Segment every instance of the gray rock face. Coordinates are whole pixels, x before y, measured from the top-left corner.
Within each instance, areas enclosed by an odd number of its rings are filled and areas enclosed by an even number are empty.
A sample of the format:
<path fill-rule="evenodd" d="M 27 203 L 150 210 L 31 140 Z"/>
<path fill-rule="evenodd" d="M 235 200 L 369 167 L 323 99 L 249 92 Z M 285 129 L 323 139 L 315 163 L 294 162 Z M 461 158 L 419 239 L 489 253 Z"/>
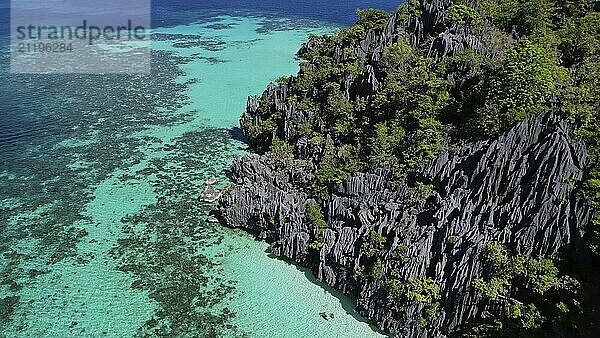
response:
<path fill-rule="evenodd" d="M 256 149 L 261 150 L 276 136 L 294 146 L 294 158 L 251 155 L 235 160 L 232 169 L 233 187 L 220 199 L 220 217 L 227 226 L 243 228 L 270 242 L 274 254 L 311 268 L 317 278 L 356 299 L 358 312 L 377 323 L 380 328 L 399 337 L 423 337 L 456 336 L 462 333 L 469 321 L 480 317 L 485 307 L 472 288 L 473 279 L 483 276 L 481 252 L 488 243 L 497 242 L 514 252 L 534 256 L 548 256 L 579 242 L 590 217 L 590 208 L 575 192 L 576 183 L 582 180 L 587 160 L 585 144 L 572 139 L 570 127 L 556 115 L 550 112 L 528 118 L 494 139 L 463 144 L 447 150 L 426 166 L 414 173 L 409 181 L 429 182 L 433 187 L 433 196 L 421 198 L 415 188 L 393 185 L 395 174 L 391 168 L 371 168 L 355 174 L 334 188 L 333 195 L 322 205 L 328 228 L 320 231 L 307 222 L 305 214 L 310 195 L 315 169 L 310 161 L 320 159 L 323 149 L 311 145 L 308 138 L 299 131 L 307 124 L 324 135 L 328 134 L 324 123 L 317 118 L 317 112 L 302 109 L 288 100 L 290 83 L 268 86 L 261 99 L 249 98 L 246 112 L 241 119 L 242 129 Z M 365 59 L 366 70 L 355 78 L 350 74 L 341 74 L 340 87 L 348 97 L 367 97 L 378 91 L 382 83 L 377 64 L 385 47 L 402 38 L 408 38 L 414 45 L 431 36 L 430 56 L 435 58 L 458 53 L 467 48 L 487 52 L 486 45 L 461 25 L 446 27 L 443 20 L 445 11 L 454 1 L 448 0 L 423 0 L 420 17 L 410 17 L 404 22 L 395 14 L 381 33 L 369 32 L 355 48 L 356 54 Z M 415 301 L 395 305 L 389 300 L 384 281 L 370 276 L 364 267 L 372 266 L 375 258 L 379 260 L 381 273 L 402 279 L 431 277 L 439 287 L 441 296 L 438 314 L 426 328 L 418 325 L 426 305 Z M 369 248 L 372 231 L 387 239 L 375 256 Z M 260 132 L 266 119 L 274 113 L 281 119 L 274 130 Z M 302 47 L 301 54 L 323 45 L 323 39 L 313 38 Z M 343 48 L 337 48 L 331 57 L 338 63 L 347 57 Z M 474 1 L 463 1 L 466 5 L 475 6 Z M 268 102 L 269 107 L 261 107 L 261 102 Z M 316 69 L 319 64 L 308 64 Z"/>
<path fill-rule="evenodd" d="M 308 200 L 305 188 L 311 173 L 297 161 L 289 160 L 284 166 L 265 156 L 251 155 L 236 160 L 233 166 L 234 185 L 231 193 L 221 200 L 221 210 L 224 222 L 230 226 L 244 228 L 271 242 L 272 253 L 311 267 L 318 279 L 356 298 L 358 312 L 373 320 L 383 329 L 402 337 L 431 337 L 457 334 L 469 320 L 480 315 L 483 309 L 471 287 L 472 281 L 482 275 L 481 251 L 489 242 L 498 242 L 517 252 L 533 256 L 548 256 L 573 243 L 581 237 L 590 216 L 590 208 L 575 194 L 573 182 L 581 181 L 586 161 L 585 145 L 572 139 L 569 126 L 550 112 L 536 117 L 530 117 L 496 139 L 465 144 L 445 152 L 418 173 L 421 178 L 433 184 L 435 192 L 427 201 L 415 201 L 408 187 L 393 188 L 390 183 L 390 170 L 382 168 L 354 175 L 337 187 L 333 196 L 326 204 L 328 228 L 323 234 L 323 246 L 318 250 L 308 247 L 315 237 L 315 232 L 305 220 L 304 213 Z M 424 305 L 417 303 L 403 304 L 400 311 L 392 309 L 382 281 L 370 278 L 357 280 L 354 275 L 366 254 L 363 244 L 373 230 L 387 238 L 383 259 L 383 272 L 395 270 L 404 278 L 429 276 L 441 287 L 441 312 L 431 328 L 421 330 L 416 327 Z M 393 259 L 393 252 L 401 246 L 406 246 L 403 262 Z"/>
<path fill-rule="evenodd" d="M 298 262 L 304 263 L 307 256 L 310 227 L 304 222 L 304 215 L 307 196 L 301 189 L 313 175 L 298 163 L 292 160 L 278 163 L 273 159 L 263 156 L 249 155 L 241 159 L 236 157 L 232 168 L 234 184 L 230 192 L 221 198 L 221 217 L 226 224 L 232 227 L 241 227 L 255 234 L 260 238 L 273 242 L 272 249 L 274 254 L 288 258 Z"/>
<path fill-rule="evenodd" d="M 438 60 L 447 55 L 455 55 L 467 49 L 470 49 L 478 53 L 482 52 L 484 48 L 483 43 L 480 38 L 467 32 L 464 28 L 457 25 L 455 32 L 446 31 L 439 34 L 432 44 L 428 56 Z"/>

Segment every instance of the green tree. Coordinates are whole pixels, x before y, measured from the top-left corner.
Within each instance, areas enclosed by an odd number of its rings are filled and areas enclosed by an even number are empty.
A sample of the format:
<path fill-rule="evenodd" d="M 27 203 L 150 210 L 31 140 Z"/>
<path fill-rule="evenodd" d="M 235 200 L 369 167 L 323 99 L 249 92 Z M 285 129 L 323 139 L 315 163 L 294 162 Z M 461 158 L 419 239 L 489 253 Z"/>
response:
<path fill-rule="evenodd" d="M 552 52 L 535 44 L 528 40 L 524 40 L 513 47 L 507 53 L 505 62 L 497 72 L 489 78 L 485 88 L 486 96 L 484 105 L 479 111 L 479 129 L 486 134 L 496 133 L 530 115 L 539 113 L 548 108 L 548 103 L 556 88 L 555 82 L 564 77 L 566 73 L 557 65 Z"/>
<path fill-rule="evenodd" d="M 551 259 L 535 259 L 518 254 L 510 255 L 499 243 L 489 243 L 482 252 L 482 257 L 486 266 L 485 277 L 473 280 L 473 285 L 483 298 L 502 310 L 491 314 L 488 318 L 489 323 L 475 326 L 475 332 L 484 335 L 496 335 L 502 332 L 502 336 L 522 336 L 536 332 L 546 323 L 558 321 L 568 312 L 577 308 L 574 297 L 580 286 L 578 281 L 567 275 L 560 275 L 558 269 Z M 495 321 L 501 323 L 501 326 L 489 325 Z"/>
<path fill-rule="evenodd" d="M 322 230 L 327 229 L 327 224 L 323 216 L 321 207 L 317 203 L 311 202 L 307 202 L 306 207 L 305 216 L 308 223 L 312 225 L 317 229 L 321 229 Z"/>
<path fill-rule="evenodd" d="M 370 8 L 366 9 L 359 9 L 355 11 L 359 19 L 356 24 L 363 27 L 365 31 L 372 30 L 370 29 L 380 30 L 384 29 L 387 24 L 391 14 L 383 10 L 377 9 Z"/>

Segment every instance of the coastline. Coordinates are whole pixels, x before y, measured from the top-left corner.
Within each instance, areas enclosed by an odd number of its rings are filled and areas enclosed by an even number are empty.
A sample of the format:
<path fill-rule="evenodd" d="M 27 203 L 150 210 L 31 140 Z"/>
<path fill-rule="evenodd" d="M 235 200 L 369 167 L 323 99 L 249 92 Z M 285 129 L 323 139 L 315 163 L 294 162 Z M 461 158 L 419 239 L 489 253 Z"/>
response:
<path fill-rule="evenodd" d="M 10 168 L 1 176 L 0 189 L 9 192 L 24 182 L 39 188 L 41 202 L 49 198 L 41 193 L 58 185 L 73 201 L 53 193 L 56 200 L 29 216 L 28 205 L 35 205 L 34 196 L 3 204 L 5 215 L 11 219 L 11 225 L 3 230 L 7 250 L 16 253 L 0 257 L 0 266 L 8 277 L 0 287 L 0 300 L 9 302 L 2 335 L 59 335 L 69 333 L 84 336 L 132 336 L 146 334 L 208 334 L 257 335 L 233 324 L 232 304 L 250 294 L 262 285 L 249 285 L 249 289 L 236 291 L 235 270 L 226 273 L 223 260 L 234 250 L 223 242 L 228 238 L 240 245 L 250 244 L 263 263 L 268 260 L 260 243 L 247 243 L 250 239 L 205 222 L 212 207 L 197 202 L 204 181 L 217 177 L 223 181 L 232 155 L 242 153 L 234 128 L 247 94 L 282 73 L 292 73 L 298 69 L 294 54 L 310 32 L 326 32 L 330 25 L 308 20 L 289 26 L 290 18 L 255 15 L 249 17 L 221 16 L 192 24 L 156 30 L 154 66 L 170 76 L 160 88 L 172 93 L 157 92 L 151 79 L 140 78 L 141 84 L 129 83 L 126 96 L 114 94 L 116 98 L 151 101 L 151 107 L 141 106 L 139 112 L 122 111 L 136 105 L 119 102 L 99 114 L 82 102 L 56 104 L 63 107 L 79 106 L 81 113 L 62 120 L 77 125 L 67 136 L 43 139 L 40 134 L 30 134 L 30 139 L 37 137 L 40 162 L 27 150 L 19 154 L 18 143 L 10 157 L 22 156 L 17 163 L 32 163 L 15 172 Z M 326 296 L 338 319 L 327 322 L 318 316 L 319 309 L 303 305 L 303 311 L 293 311 L 290 316 L 308 312 L 315 315 L 312 331 L 345 332 L 342 326 L 353 327 L 355 320 L 336 304 L 337 298 Z M 24 239 L 40 218 L 54 225 L 71 224 L 72 228 L 50 228 L 41 240 Z M 39 168 L 44 158 L 51 158 L 56 168 L 46 168 L 47 179 L 26 172 L 28 167 Z M 295 276 L 285 263 L 269 267 L 283 278 Z M 279 317 L 266 323 L 285 330 L 287 324 L 302 321 Z M 302 278 L 300 289 L 320 296 L 319 287 Z M 135 314 L 121 320 L 107 321 L 99 313 L 113 313 L 112 318 L 121 318 L 128 306 Z M 82 212 L 84 221 L 74 222 L 60 207 L 73 209 L 74 216 Z M 240 310 L 248 310 L 244 320 L 251 331 L 255 312 L 239 306 Z M 109 97 L 111 93 L 100 92 L 98 97 L 86 97 L 89 103 L 102 102 L 102 95 Z M 115 159 L 104 168 L 96 162 L 108 156 Z M 72 76 L 69 83 L 74 87 L 86 79 Z M 193 309 L 194 315 L 181 320 L 181 313 Z M 260 314 L 264 319 L 274 308 L 264 308 Z M 249 68 L 255 70 L 245 78 L 239 78 Z M 295 301 L 281 305 L 293 310 Z M 105 88 L 90 81 L 87 86 Z M 27 97 L 14 96 L 21 101 Z"/>

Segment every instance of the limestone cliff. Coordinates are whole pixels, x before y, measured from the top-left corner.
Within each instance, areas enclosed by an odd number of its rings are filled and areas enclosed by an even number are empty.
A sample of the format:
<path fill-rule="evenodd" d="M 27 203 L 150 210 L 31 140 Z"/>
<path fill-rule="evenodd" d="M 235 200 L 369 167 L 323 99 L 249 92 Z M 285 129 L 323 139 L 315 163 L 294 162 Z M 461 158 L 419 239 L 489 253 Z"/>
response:
<path fill-rule="evenodd" d="M 586 162 L 586 145 L 572 140 L 570 127 L 550 112 L 536 117 L 529 118 L 494 140 L 474 142 L 446 151 L 417 174 L 435 186 L 435 193 L 425 201 L 415 201 L 409 188 L 394 189 L 390 184 L 391 173 L 382 168 L 354 175 L 336 188 L 336 192 L 327 203 L 327 222 L 329 227 L 324 233 L 324 246 L 317 251 L 308 248 L 314 233 L 304 216 L 308 195 L 302 188 L 310 173 L 296 161 L 278 163 L 264 156 L 251 155 L 236 160 L 233 166 L 233 189 L 221 202 L 222 217 L 227 225 L 244 228 L 271 242 L 273 253 L 312 268 L 317 278 L 357 298 L 357 310 L 366 317 L 374 320 L 385 330 L 403 337 L 423 336 L 416 326 L 423 306 L 416 304 L 403 308 L 398 320 L 392 314 L 380 280 L 357 283 L 352 277 L 365 255 L 364 246 L 373 230 L 386 237 L 384 270 L 398 269 L 404 278 L 432 275 L 441 287 L 441 314 L 427 335 L 432 337 L 460 332 L 462 323 L 480 315 L 485 309 L 471 288 L 472 281 L 483 273 L 481 252 L 487 243 L 498 242 L 527 255 L 550 255 L 570 244 L 579 245 L 590 216 L 589 208 L 577 195 L 571 182 L 581 180 Z M 405 247 L 402 261 L 392 258 L 398 247 Z"/>
<path fill-rule="evenodd" d="M 317 203 L 311 191 L 316 169 L 315 164 L 323 155 L 324 149 L 313 146 L 301 128 L 307 124 L 331 138 L 327 125 L 314 110 L 302 108 L 290 99 L 290 88 L 297 79 L 292 78 L 283 83 L 270 85 L 260 98 L 249 98 L 246 112 L 241 119 L 242 130 L 257 152 L 266 152 L 274 136 L 294 146 L 293 155 L 281 156 L 251 154 L 235 160 L 232 169 L 232 189 L 220 199 L 220 217 L 227 226 L 243 228 L 270 242 L 274 254 L 311 268 L 317 278 L 356 299 L 358 312 L 376 323 L 383 330 L 400 337 L 424 337 L 457 336 L 466 332 L 471 321 L 480 317 L 493 306 L 472 289 L 474 280 L 485 275 L 485 265 L 480 256 L 488 243 L 499 243 L 512 252 L 534 257 L 549 257 L 562 250 L 586 251 L 582 238 L 590 221 L 591 209 L 577 191 L 578 183 L 583 180 L 588 162 L 588 150 L 582 141 L 574 139 L 572 127 L 557 113 L 551 110 L 530 116 L 498 135 L 483 139 L 455 138 L 433 161 L 410 172 L 404 184 L 398 184 L 393 166 L 367 164 L 335 186 L 328 199 L 322 202 L 327 229 L 317 229 L 306 220 L 308 205 Z M 467 25 L 443 23 L 445 11 L 453 2 L 449 0 L 424 0 L 417 14 L 401 21 L 395 13 L 381 32 L 369 31 L 357 45 L 336 48 L 333 54 L 336 63 L 348 58 L 349 47 L 367 64 L 361 74 L 343 73 L 338 78 L 341 90 L 350 98 L 372 96 L 380 89 L 382 72 L 378 64 L 385 47 L 401 39 L 408 39 L 414 46 L 429 38 L 428 56 L 437 59 L 469 49 L 493 57 L 499 50 Z M 365 262 L 378 265 L 379 273 L 407 281 L 429 276 L 439 288 L 439 307 L 426 325 L 422 324 L 428 304 L 408 300 L 401 306 L 391 301 L 384 280 L 366 277 Z M 270 134 L 259 132 L 273 111 L 282 119 Z M 302 47 L 301 54 L 319 47 L 324 40 L 314 36 Z M 418 189 L 423 183 L 433 189 L 424 193 Z M 373 243 L 374 232 L 379 236 L 379 243 Z M 448 81 L 461 82 L 458 75 Z M 475 8 L 476 2 L 463 2 Z"/>

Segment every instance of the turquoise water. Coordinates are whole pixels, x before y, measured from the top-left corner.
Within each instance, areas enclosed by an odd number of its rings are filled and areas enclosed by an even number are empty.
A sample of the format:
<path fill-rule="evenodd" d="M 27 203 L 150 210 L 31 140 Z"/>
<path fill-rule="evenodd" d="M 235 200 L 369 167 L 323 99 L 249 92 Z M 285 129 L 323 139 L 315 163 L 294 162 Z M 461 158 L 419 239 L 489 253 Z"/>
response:
<path fill-rule="evenodd" d="M 0 171 L 0 222 L 2 229 L 0 240 L 0 337 L 173 337 L 247 336 L 252 337 L 380 337 L 353 310 L 352 301 L 316 283 L 309 273 L 268 255 L 267 245 L 242 232 L 205 222 L 212 205 L 199 204 L 196 199 L 207 179 L 216 178 L 226 185 L 225 173 L 234 154 L 243 154 L 236 128 L 248 94 L 259 94 L 269 81 L 298 70 L 294 54 L 309 33 L 328 33 L 337 27 L 314 21 L 247 14 L 233 15 L 207 15 L 202 21 L 154 29 L 153 75 L 146 77 L 37 77 L 25 76 L 12 78 L 1 94 L 18 102 L 35 99 L 30 115 L 14 116 L 29 131 L 21 133 L 7 132 L 5 138 L 36 135 L 20 143 L 3 143 Z M 320 312 L 334 313 L 334 319 L 322 320 Z M 60 95 L 47 95 L 60 85 Z M 8 74 L 0 74 L 0 81 L 7 81 Z"/>

